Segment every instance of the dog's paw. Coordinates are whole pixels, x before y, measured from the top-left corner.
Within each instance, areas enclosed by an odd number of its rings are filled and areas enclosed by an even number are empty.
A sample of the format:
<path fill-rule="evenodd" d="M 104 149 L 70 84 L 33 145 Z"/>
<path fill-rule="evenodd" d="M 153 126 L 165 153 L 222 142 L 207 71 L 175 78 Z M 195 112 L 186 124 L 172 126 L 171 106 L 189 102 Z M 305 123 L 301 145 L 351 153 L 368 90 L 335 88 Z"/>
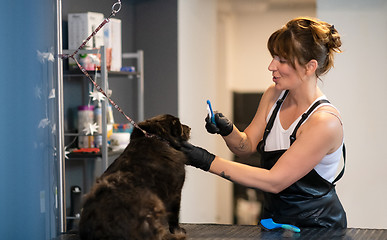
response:
<path fill-rule="evenodd" d="M 179 227 L 175 227 L 171 232 L 173 232 L 169 235 L 168 240 L 185 240 L 187 238 L 186 234 L 186 230 L 183 228 Z"/>
<path fill-rule="evenodd" d="M 177 228 L 176 226 L 173 230 L 173 233 L 178 234 L 183 233 L 181 234 L 186 234 L 186 230 L 183 228 L 179 226 Z"/>
<path fill-rule="evenodd" d="M 176 226 L 170 226 L 170 228 L 169 229 L 171 233 L 176 234 L 186 234 L 186 230 L 178 225 Z"/>

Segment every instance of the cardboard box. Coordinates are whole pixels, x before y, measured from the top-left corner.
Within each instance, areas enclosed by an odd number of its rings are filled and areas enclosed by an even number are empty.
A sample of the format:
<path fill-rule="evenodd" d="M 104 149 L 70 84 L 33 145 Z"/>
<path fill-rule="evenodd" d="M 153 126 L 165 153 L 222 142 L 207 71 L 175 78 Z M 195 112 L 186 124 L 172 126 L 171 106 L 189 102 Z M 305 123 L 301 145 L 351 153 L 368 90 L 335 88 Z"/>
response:
<path fill-rule="evenodd" d="M 69 49 L 77 49 L 90 34 L 104 21 L 104 15 L 101 13 L 89 12 L 84 13 L 72 13 L 68 14 L 68 33 Z M 100 30 L 93 38 L 89 40 L 85 47 L 87 49 L 97 48 L 104 45 L 104 39 L 102 30 Z"/>
<path fill-rule="evenodd" d="M 93 32 L 105 19 L 103 13 L 88 12 L 84 13 L 72 13 L 68 14 L 68 42 L 70 50 L 74 50 L 78 49 L 86 38 L 90 36 Z M 102 29 L 98 31 L 96 35 L 89 40 L 83 49 L 90 49 L 97 48 L 104 45 L 104 38 L 103 31 Z M 95 70 L 95 64 L 92 60 L 92 56 L 84 55 L 82 56 L 78 55 L 74 57 L 76 57 L 78 62 L 87 70 Z M 69 70 L 78 69 L 78 67 L 73 59 L 69 59 Z"/>
<path fill-rule="evenodd" d="M 122 45 L 121 24 L 121 20 L 119 19 L 112 18 L 104 27 L 104 44 L 106 48 L 107 62 L 107 66 L 109 70 L 114 71 L 120 71 L 120 70 L 122 66 Z"/>

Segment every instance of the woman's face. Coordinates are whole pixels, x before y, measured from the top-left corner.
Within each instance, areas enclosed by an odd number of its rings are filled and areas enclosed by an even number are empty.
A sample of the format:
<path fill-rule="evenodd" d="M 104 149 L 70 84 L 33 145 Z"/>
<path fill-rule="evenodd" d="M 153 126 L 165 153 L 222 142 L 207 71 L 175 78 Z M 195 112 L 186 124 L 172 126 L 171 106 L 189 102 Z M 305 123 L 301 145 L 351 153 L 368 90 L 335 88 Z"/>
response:
<path fill-rule="evenodd" d="M 274 56 L 271 62 L 268 67 L 268 70 L 272 72 L 273 80 L 277 88 L 282 90 L 291 89 L 297 87 L 301 82 L 300 72 L 295 69 L 301 70 L 300 69 L 300 65 L 296 62 L 296 69 L 293 68 L 293 67 L 290 62 L 285 59 L 278 56 Z"/>

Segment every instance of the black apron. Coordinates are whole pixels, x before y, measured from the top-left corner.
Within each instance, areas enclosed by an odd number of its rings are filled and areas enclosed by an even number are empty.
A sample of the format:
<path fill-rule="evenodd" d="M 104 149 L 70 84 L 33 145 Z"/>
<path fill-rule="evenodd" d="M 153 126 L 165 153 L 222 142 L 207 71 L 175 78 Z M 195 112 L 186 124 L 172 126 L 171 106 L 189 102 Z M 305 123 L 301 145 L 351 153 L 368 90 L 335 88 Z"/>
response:
<path fill-rule="evenodd" d="M 330 227 L 347 228 L 346 214 L 335 191 L 335 184 L 342 176 L 344 172 L 344 166 L 343 169 L 332 183 L 321 177 L 314 169 L 305 176 L 284 190 L 277 194 L 265 192 L 264 197 L 263 210 L 261 215 L 261 219 L 272 218 L 275 222 L 291 224 L 301 227 Z M 257 149 L 261 156 L 263 168 L 270 170 L 286 150 L 264 151 L 265 142 L 267 137 L 270 132 L 277 114 L 288 92 L 287 90 L 283 97 L 279 99 L 266 127 L 262 141 L 258 144 Z M 316 102 L 307 112 L 303 114 L 290 137 L 290 146 L 295 140 L 297 131 L 300 126 L 318 105 L 325 102 L 330 102 L 324 99 Z M 343 146 L 344 165 L 345 167 L 345 146 Z"/>

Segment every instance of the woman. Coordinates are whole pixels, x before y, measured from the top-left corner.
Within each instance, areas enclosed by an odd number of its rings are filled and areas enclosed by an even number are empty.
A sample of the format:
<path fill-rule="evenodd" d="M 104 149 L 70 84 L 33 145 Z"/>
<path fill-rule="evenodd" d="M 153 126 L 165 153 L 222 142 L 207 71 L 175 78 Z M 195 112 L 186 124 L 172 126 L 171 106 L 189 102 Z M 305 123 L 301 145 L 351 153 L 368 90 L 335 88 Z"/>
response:
<path fill-rule="evenodd" d="M 220 113 L 215 114 L 215 125 L 206 117 L 206 128 L 208 132 L 221 134 L 231 151 L 238 156 L 248 156 L 256 151 L 260 152 L 263 164 L 261 168 L 230 161 L 214 155 L 204 149 L 188 144 L 183 149 L 190 159 L 188 164 L 205 170 L 246 186 L 263 190 L 265 194 L 265 201 L 261 218 L 272 218 L 276 222 L 293 224 L 302 227 L 336 227 L 345 228 L 347 223 L 345 212 L 335 192 L 334 183 L 343 175 L 343 170 L 335 180 L 335 176 L 343 151 L 343 127 L 339 111 L 331 105 L 317 85 L 320 76 L 328 72 L 333 65 L 334 54 L 340 52 L 341 43 L 339 34 L 333 25 L 313 18 L 297 18 L 290 21 L 283 27 L 272 34 L 268 41 L 268 48 L 273 58 L 268 68 L 272 73 L 274 84 L 265 91 L 255 116 L 244 132 L 240 132 L 229 120 Z"/>

